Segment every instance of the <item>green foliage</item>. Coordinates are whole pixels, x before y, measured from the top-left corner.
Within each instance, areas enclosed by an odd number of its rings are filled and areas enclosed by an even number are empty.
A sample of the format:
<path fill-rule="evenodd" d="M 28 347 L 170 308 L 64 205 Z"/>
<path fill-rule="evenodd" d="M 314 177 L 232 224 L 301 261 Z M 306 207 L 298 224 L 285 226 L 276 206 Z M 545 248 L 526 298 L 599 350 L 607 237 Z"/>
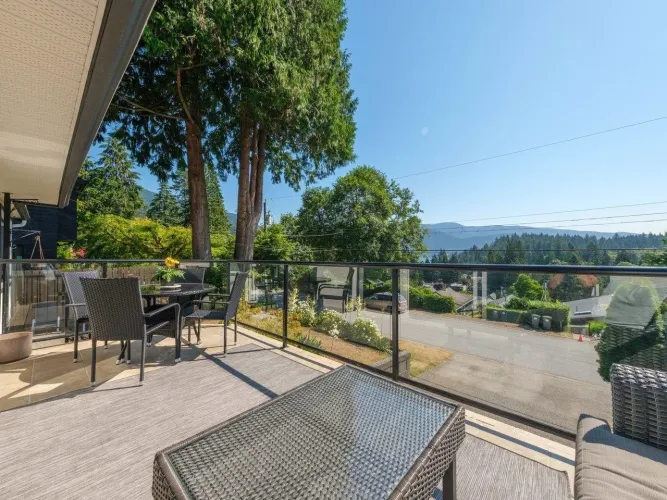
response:
<path fill-rule="evenodd" d="M 562 281 L 552 290 L 551 294 L 554 299 L 565 302 L 581 299 L 591 295 L 590 291 L 591 287 L 586 286 L 581 277 L 577 275 L 567 274 L 563 276 Z"/>
<path fill-rule="evenodd" d="M 317 315 L 314 327 L 317 330 L 328 335 L 337 336 L 342 332 L 347 323 L 347 322 L 342 315 L 336 311 L 327 309 L 322 309 Z"/>
<path fill-rule="evenodd" d="M 307 301 L 296 301 L 293 308 L 293 312 L 299 322 L 303 326 L 310 327 L 315 325 L 318 320 L 318 316 L 315 310 L 315 304 L 310 297 Z"/>
<path fill-rule="evenodd" d="M 219 181 L 218 176 L 212 164 L 208 163 L 206 166 L 206 189 L 208 202 L 209 216 L 209 225 L 211 233 L 229 233 L 230 225 L 225 208 Z"/>
<path fill-rule="evenodd" d="M 158 266 L 153 279 L 157 281 L 161 281 L 170 282 L 175 278 L 184 278 L 184 271 L 180 269 L 174 267 Z"/>
<path fill-rule="evenodd" d="M 656 234 L 617 235 L 610 237 L 600 237 L 589 235 L 569 235 L 525 234 L 499 237 L 493 243 L 484 245 L 479 251 L 462 251 L 455 254 L 461 263 L 508 263 L 541 264 L 547 265 L 559 261 L 563 263 L 584 263 L 603 266 L 608 266 L 614 264 L 610 249 L 652 248 L 659 247 L 664 247 L 664 235 Z M 509 241 L 513 238 L 518 239 L 522 245 L 524 257 L 522 262 L 511 262 L 507 260 L 518 255 L 506 255 Z M 639 252 L 631 250 L 624 250 L 634 257 L 625 259 L 633 262 L 638 262 Z M 645 254 L 644 258 L 648 263 L 656 253 Z"/>
<path fill-rule="evenodd" d="M 87 257 L 93 259 L 144 259 L 163 258 L 168 255 L 178 259 L 185 259 L 193 257 L 190 244 L 191 236 L 189 229 L 175 226 L 168 227 L 149 219 L 127 219 L 114 215 L 96 215 L 80 221 L 79 226 L 79 238 L 76 243 L 76 248 L 85 248 Z"/>
<path fill-rule="evenodd" d="M 177 200 L 173 195 L 167 181 L 163 179 L 160 183 L 160 187 L 158 192 L 151 202 L 146 214 L 149 218 L 168 226 L 182 225 L 181 210 Z"/>
<path fill-rule="evenodd" d="M 607 326 L 607 324 L 603 321 L 595 320 L 593 320 L 588 322 L 588 330 L 589 334 L 593 335 L 594 334 L 601 333 Z"/>
<path fill-rule="evenodd" d="M 78 197 L 78 212 L 83 218 L 98 215 L 110 214 L 128 218 L 134 217 L 138 210 L 142 209 L 144 205 L 137 182 L 139 177 L 132 167 L 132 163 L 124 146 L 116 138 L 109 138 L 104 142 L 102 151 L 96 163 L 87 158 L 80 176 L 84 182 L 84 186 Z"/>
<path fill-rule="evenodd" d="M 456 301 L 451 297 L 444 297 L 433 291 L 427 288 L 409 286 L 410 306 L 412 308 L 435 312 L 446 313 L 451 313 L 456 312 Z"/>
<path fill-rule="evenodd" d="M 638 280 L 628 283 L 624 283 L 616 289 L 607 311 L 606 320 L 607 326 L 596 347 L 599 357 L 599 372 L 604 380 L 609 380 L 609 372 L 613 363 L 621 363 L 663 371 L 667 369 L 667 354 L 665 350 L 663 307 L 654 284 L 649 280 Z"/>
<path fill-rule="evenodd" d="M 528 275 L 523 273 L 518 276 L 516 281 L 510 288 L 510 292 L 518 297 L 533 300 L 541 300 L 543 293 L 543 288 L 539 282 Z"/>
<path fill-rule="evenodd" d="M 321 341 L 307 333 L 300 333 L 296 339 L 296 341 L 307 346 L 313 347 L 321 350 L 322 346 Z"/>
<path fill-rule="evenodd" d="M 391 351 L 391 342 L 389 338 L 382 336 L 377 325 L 373 319 L 360 316 L 353 323 L 345 325 L 342 330 L 342 338 L 349 341 L 369 346 L 381 351 L 386 352 Z"/>
<path fill-rule="evenodd" d="M 506 303 L 506 310 L 523 311 L 525 312 L 522 318 L 523 322 L 529 325 L 531 324 L 530 314 L 537 314 L 541 316 L 548 316 L 552 318 L 552 330 L 557 331 L 563 331 L 569 326 L 571 310 L 568 306 L 558 302 L 551 302 L 535 300 L 531 300 L 517 297 L 513 297 Z"/>
<path fill-rule="evenodd" d="M 425 249 L 423 241 L 424 234 L 419 217 L 420 209 L 410 190 L 401 188 L 395 181 L 390 181 L 380 170 L 361 165 L 337 180 L 331 188 L 308 188 L 302 198 L 302 206 L 296 218 L 297 233 L 308 235 L 308 242 L 313 248 L 324 249 L 317 257 L 324 260 L 339 260 L 364 262 L 375 261 L 415 261 L 419 256 L 417 251 Z"/>
<path fill-rule="evenodd" d="M 568 306 L 557 302 L 546 302 L 529 300 L 527 303 L 527 313 L 524 318 L 524 323 L 530 323 L 530 314 L 536 314 L 542 316 L 548 316 L 552 318 L 551 327 L 553 331 L 565 331 L 569 326 L 571 310 Z"/>

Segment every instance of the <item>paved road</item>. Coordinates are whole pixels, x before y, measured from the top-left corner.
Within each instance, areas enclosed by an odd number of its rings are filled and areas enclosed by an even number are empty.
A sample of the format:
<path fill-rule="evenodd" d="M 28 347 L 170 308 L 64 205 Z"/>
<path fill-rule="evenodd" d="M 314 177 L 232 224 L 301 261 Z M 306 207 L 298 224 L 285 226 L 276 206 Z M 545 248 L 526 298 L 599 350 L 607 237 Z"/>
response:
<path fill-rule="evenodd" d="M 528 369 L 581 381 L 600 386 L 607 386 L 597 372 L 597 356 L 593 342 L 580 342 L 570 339 L 542 334 L 517 327 L 506 327 L 499 323 L 449 315 L 441 315 L 419 311 L 410 311 L 400 315 L 399 329 L 401 338 L 501 362 Z M 390 315 L 384 313 L 367 310 L 364 314 L 375 319 L 384 334 L 389 335 L 391 330 Z"/>
<path fill-rule="evenodd" d="M 420 375 L 421 379 L 452 392 L 574 431 L 580 413 L 586 413 L 607 419 L 611 418 L 611 397 L 609 385 L 601 379 L 597 372 L 597 356 L 593 342 L 584 342 L 553 336 L 482 320 L 416 311 L 410 311 L 400 316 L 400 338 L 443 348 L 454 353 L 451 359 Z M 384 334 L 389 336 L 391 331 L 391 315 L 367 310 L 364 315 L 374 318 Z"/>

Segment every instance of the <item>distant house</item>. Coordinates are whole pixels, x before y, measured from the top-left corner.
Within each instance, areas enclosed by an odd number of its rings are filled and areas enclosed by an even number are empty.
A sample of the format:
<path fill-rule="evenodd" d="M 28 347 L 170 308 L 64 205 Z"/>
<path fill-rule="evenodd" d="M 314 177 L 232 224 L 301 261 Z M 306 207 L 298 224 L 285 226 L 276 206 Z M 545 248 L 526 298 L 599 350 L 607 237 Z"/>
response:
<path fill-rule="evenodd" d="M 604 295 L 567 302 L 563 302 L 563 304 L 571 308 L 571 319 L 573 323 L 583 323 L 592 320 L 600 320 L 605 318 L 607 309 L 611 301 L 612 295 Z"/>

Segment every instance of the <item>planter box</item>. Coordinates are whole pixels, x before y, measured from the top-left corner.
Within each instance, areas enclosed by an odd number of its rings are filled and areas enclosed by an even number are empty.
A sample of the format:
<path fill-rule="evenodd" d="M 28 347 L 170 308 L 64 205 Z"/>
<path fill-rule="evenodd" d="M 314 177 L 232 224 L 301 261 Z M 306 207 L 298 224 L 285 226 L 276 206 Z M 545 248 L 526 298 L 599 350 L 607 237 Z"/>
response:
<path fill-rule="evenodd" d="M 0 335 L 0 363 L 8 363 L 29 357 L 32 350 L 32 331 L 24 331 Z"/>
<path fill-rule="evenodd" d="M 410 358 L 411 354 L 407 351 L 399 351 L 399 376 L 409 378 L 410 376 Z M 392 359 L 390 355 L 389 357 L 374 364 L 373 367 L 387 372 L 392 372 Z"/>

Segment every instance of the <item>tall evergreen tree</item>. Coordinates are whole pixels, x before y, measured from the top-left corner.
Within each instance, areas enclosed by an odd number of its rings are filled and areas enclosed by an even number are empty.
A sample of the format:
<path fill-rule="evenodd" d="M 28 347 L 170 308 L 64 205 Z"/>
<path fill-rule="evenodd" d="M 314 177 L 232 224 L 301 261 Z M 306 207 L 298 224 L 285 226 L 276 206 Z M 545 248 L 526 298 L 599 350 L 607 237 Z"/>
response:
<path fill-rule="evenodd" d="M 210 163 L 206 165 L 206 183 L 209 211 L 209 217 L 210 231 L 218 233 L 222 232 L 226 233 L 229 232 L 230 225 L 225 208 L 219 181 L 218 176 L 213 166 Z"/>
<path fill-rule="evenodd" d="M 151 201 L 150 205 L 147 211 L 147 216 L 152 219 L 160 222 L 168 226 L 181 225 L 182 221 L 179 204 L 172 193 L 167 180 L 162 180 L 157 194 Z"/>
<path fill-rule="evenodd" d="M 189 200 L 188 177 L 187 169 L 180 169 L 175 172 L 173 183 L 173 190 L 178 207 L 178 212 L 180 221 L 179 225 L 190 226 L 190 207 Z"/>
<path fill-rule="evenodd" d="M 86 160 L 80 176 L 85 184 L 78 198 L 78 204 L 79 212 L 84 215 L 97 215 L 110 214 L 128 218 L 134 217 L 137 211 L 145 206 L 137 182 L 139 178 L 138 173 L 134 171 L 127 150 L 116 138 L 108 138 L 104 143 L 104 147 L 98 160 L 94 162 L 90 159 Z"/>

